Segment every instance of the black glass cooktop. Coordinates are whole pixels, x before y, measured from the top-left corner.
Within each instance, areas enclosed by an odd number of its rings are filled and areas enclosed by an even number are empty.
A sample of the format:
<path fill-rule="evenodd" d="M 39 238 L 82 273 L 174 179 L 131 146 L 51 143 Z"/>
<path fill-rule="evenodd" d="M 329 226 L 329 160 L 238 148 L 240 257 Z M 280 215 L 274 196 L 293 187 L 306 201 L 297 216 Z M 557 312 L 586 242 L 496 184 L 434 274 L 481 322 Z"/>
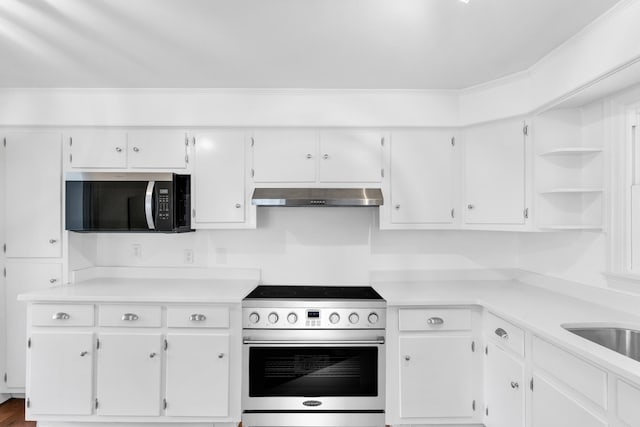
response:
<path fill-rule="evenodd" d="M 271 286 L 263 285 L 255 288 L 245 299 L 351 299 L 374 300 L 382 300 L 383 298 L 372 288 L 368 286 Z"/>

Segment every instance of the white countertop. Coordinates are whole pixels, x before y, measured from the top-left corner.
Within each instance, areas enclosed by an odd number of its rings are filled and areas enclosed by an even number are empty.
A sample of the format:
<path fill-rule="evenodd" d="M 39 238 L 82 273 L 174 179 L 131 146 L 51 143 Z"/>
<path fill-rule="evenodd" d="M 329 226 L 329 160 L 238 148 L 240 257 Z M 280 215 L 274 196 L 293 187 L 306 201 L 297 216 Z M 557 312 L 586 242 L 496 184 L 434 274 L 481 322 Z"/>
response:
<path fill-rule="evenodd" d="M 502 281 L 461 281 L 431 282 L 409 282 L 405 283 L 389 282 L 374 283 L 373 287 L 386 299 L 389 306 L 478 305 L 495 314 L 515 324 L 531 331 L 536 335 L 633 382 L 640 385 L 640 363 L 634 360 L 598 345 L 569 332 L 562 328 L 563 324 L 579 325 L 584 324 L 628 327 L 640 330 L 640 311 L 634 315 L 522 283 L 514 280 Z"/>
<path fill-rule="evenodd" d="M 223 304 L 239 303 L 254 288 L 258 285 L 258 281 L 254 280 L 218 279 L 190 279 L 124 278 L 96 278 L 74 284 L 70 284 L 19 295 L 18 299 L 22 301 L 35 302 L 79 302 L 84 301 L 99 302 L 141 302 L 164 303 L 218 303 Z"/>

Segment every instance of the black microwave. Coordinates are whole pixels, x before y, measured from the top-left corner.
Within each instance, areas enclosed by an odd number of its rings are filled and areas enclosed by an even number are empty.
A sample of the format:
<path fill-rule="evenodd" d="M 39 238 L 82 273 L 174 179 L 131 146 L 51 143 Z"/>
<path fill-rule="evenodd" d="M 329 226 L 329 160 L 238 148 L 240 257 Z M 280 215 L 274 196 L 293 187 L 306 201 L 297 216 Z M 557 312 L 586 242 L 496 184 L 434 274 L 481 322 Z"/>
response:
<path fill-rule="evenodd" d="M 190 207 L 190 175 L 165 174 L 113 173 L 70 173 L 65 176 L 65 230 L 80 232 L 191 232 Z"/>

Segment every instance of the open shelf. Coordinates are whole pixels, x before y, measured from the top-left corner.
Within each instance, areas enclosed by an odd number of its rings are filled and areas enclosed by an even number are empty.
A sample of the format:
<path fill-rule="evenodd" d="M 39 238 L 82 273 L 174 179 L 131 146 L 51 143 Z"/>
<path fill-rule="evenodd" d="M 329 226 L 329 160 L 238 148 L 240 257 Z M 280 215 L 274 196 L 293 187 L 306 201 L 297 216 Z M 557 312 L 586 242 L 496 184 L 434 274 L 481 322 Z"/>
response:
<path fill-rule="evenodd" d="M 542 225 L 537 228 L 544 230 L 594 230 L 598 231 L 603 229 L 601 225 L 595 225 L 565 224 L 550 224 L 546 225 Z"/>
<path fill-rule="evenodd" d="M 594 193 L 599 193 L 603 192 L 603 188 L 597 188 L 556 188 L 543 191 L 540 191 L 539 194 L 569 194 L 573 193 L 577 194 Z"/>
<path fill-rule="evenodd" d="M 563 148 L 558 148 L 543 152 L 538 155 L 540 156 L 563 155 L 579 155 L 594 154 L 602 152 L 602 148 L 578 147 L 561 147 Z"/>

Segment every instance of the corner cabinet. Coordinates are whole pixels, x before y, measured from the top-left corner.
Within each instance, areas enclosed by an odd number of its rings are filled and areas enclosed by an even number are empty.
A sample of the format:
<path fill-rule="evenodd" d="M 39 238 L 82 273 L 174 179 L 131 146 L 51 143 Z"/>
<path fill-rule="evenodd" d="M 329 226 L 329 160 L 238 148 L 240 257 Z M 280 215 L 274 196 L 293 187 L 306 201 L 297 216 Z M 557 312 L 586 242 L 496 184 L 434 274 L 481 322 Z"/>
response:
<path fill-rule="evenodd" d="M 133 422 L 173 424 L 235 422 L 240 420 L 240 385 L 229 380 L 240 377 L 240 336 L 231 328 L 239 328 L 240 307 L 203 304 L 159 305 L 151 304 L 59 303 L 30 303 L 28 323 L 27 419 L 42 422 L 69 422 L 86 423 Z M 52 370 L 52 361 L 58 369 Z"/>

